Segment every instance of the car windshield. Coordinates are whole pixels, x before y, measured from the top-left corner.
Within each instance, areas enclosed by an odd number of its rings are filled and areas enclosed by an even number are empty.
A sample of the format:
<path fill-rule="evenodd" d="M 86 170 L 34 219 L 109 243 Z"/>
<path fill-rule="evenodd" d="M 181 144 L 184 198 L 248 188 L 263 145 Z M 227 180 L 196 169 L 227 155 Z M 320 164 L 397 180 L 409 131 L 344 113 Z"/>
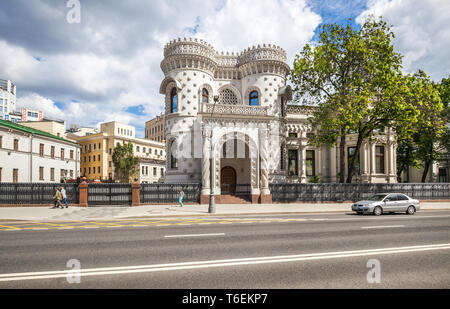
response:
<path fill-rule="evenodd" d="M 388 194 L 377 194 L 373 196 L 367 199 L 367 200 L 374 201 L 380 201 L 384 199 L 387 195 Z"/>

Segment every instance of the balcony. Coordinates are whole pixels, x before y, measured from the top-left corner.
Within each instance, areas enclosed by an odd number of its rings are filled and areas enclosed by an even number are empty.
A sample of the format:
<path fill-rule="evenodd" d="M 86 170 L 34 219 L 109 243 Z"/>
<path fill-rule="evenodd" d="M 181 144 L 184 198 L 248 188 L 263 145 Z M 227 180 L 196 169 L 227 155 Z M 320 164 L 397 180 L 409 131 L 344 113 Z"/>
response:
<path fill-rule="evenodd" d="M 268 108 L 266 107 L 257 106 L 239 105 L 234 105 L 216 104 L 214 108 L 214 114 L 231 115 L 259 116 L 268 116 Z M 203 111 L 206 113 L 212 113 L 214 104 L 203 104 Z"/>

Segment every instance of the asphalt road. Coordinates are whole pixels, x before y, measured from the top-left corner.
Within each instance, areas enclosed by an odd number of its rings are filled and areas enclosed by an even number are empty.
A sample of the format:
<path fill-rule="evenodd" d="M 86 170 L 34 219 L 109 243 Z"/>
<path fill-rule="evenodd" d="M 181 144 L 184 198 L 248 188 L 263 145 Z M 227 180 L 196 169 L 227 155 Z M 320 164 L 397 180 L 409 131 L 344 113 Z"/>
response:
<path fill-rule="evenodd" d="M 80 229 L 18 230 L 0 231 L 0 289 L 9 288 L 112 288 L 205 289 L 332 288 L 450 288 L 450 211 L 423 212 L 411 216 L 399 214 L 378 217 L 347 214 L 269 215 L 226 216 L 211 218 L 191 218 L 168 225 L 106 227 L 101 225 Z M 81 278 L 75 271 L 79 264 L 81 271 Z"/>

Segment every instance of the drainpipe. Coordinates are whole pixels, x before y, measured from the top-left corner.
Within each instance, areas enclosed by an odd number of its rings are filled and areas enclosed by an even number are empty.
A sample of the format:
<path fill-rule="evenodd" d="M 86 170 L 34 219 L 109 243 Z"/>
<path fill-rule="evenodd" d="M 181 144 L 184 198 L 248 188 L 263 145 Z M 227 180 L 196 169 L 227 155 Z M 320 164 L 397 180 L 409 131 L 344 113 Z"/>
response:
<path fill-rule="evenodd" d="M 33 168 L 33 138 L 34 134 L 31 134 L 30 137 L 30 159 L 29 176 L 29 181 L 30 183 L 33 182 L 33 177 L 32 179 L 33 172 L 32 174 Z"/>

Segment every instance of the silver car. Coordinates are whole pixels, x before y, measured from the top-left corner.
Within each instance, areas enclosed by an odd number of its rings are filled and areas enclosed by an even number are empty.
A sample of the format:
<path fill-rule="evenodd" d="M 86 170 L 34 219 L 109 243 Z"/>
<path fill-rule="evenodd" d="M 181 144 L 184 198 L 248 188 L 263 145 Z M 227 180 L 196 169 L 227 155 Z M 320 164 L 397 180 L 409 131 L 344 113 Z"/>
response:
<path fill-rule="evenodd" d="M 376 194 L 366 200 L 360 201 L 352 205 L 352 210 L 359 214 L 365 214 L 370 213 L 378 216 L 384 213 L 404 212 L 408 214 L 413 215 L 416 211 L 420 210 L 420 204 L 418 200 L 411 198 L 404 194 L 400 193 L 379 193 L 381 194 Z"/>

